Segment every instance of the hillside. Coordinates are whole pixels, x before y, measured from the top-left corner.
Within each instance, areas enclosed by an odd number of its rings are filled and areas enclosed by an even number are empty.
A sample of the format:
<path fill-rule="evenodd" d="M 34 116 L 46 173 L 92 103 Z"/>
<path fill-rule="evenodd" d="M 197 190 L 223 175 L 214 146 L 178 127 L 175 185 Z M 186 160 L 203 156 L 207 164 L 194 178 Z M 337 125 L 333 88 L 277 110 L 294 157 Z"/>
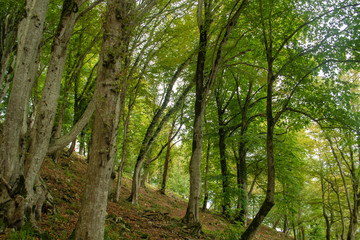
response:
<path fill-rule="evenodd" d="M 131 184 L 130 179 L 125 179 L 119 204 L 109 201 L 107 212 L 105 235 L 105 239 L 195 239 L 188 230 L 183 226 L 179 220 L 184 216 L 186 208 L 186 201 L 171 193 L 165 196 L 155 189 L 149 186 L 145 189 L 141 189 L 140 202 L 139 206 L 134 206 L 126 200 L 130 193 L 129 191 Z M 53 198 L 53 206 L 48 206 L 43 214 L 40 226 L 44 233 L 40 238 L 30 229 L 24 228 L 21 232 L 16 232 L 8 229 L 6 235 L 0 235 L 0 239 L 68 239 L 74 228 L 77 220 L 80 207 L 80 197 L 82 188 L 85 182 L 84 177 L 86 173 L 86 159 L 74 153 L 70 159 L 63 158 L 56 164 L 48 158 L 43 166 L 42 173 L 43 178 L 47 183 Z M 201 219 L 203 226 L 204 233 L 200 239 L 222 239 L 226 236 L 232 238 L 229 235 L 229 230 L 230 225 L 222 217 L 206 212 L 208 213 L 201 213 Z M 284 236 L 267 227 L 263 227 L 258 233 L 256 239 L 263 240 L 267 239 L 278 240 L 292 239 Z"/>

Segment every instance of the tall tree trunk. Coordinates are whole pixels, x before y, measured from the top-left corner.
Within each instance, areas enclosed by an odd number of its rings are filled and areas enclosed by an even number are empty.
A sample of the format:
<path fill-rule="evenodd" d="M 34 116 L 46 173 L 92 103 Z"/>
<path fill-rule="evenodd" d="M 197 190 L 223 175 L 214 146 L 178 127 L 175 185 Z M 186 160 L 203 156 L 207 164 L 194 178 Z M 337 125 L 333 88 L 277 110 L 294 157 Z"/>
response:
<path fill-rule="evenodd" d="M 57 107 L 58 99 L 60 92 L 61 81 L 66 59 L 68 43 L 71 37 L 77 14 L 74 10 L 74 0 L 65 0 L 59 24 L 53 41 L 50 61 L 45 81 L 44 89 L 42 95 L 39 105 L 34 127 L 31 133 L 31 142 L 29 152 L 29 157 L 26 162 L 25 167 L 25 184 L 27 192 L 27 208 L 34 213 L 34 203 L 32 202 L 35 197 L 34 185 L 36 178 L 39 173 L 42 163 L 47 153 L 50 140 Z M 81 5 L 84 0 L 77 0 L 75 4 Z"/>
<path fill-rule="evenodd" d="M 292 228 L 293 230 L 294 240 L 297 240 L 297 237 L 296 230 L 294 222 Z"/>
<path fill-rule="evenodd" d="M 123 127 L 124 125 L 123 134 L 122 155 L 121 161 L 120 163 L 117 171 L 118 175 L 116 186 L 116 191 L 114 195 L 114 200 L 115 202 L 119 202 L 120 195 L 122 182 L 122 178 L 123 172 L 127 159 L 127 147 L 128 141 L 127 143 L 128 135 L 128 128 L 130 123 L 131 113 L 135 103 L 138 93 L 139 87 L 141 80 L 142 79 L 139 79 L 134 89 L 132 94 L 130 94 L 130 97 L 128 105 L 128 109 L 127 114 L 125 120 L 123 117 Z"/>
<path fill-rule="evenodd" d="M 267 124 L 267 131 L 266 144 L 267 158 L 268 176 L 267 189 L 265 199 L 258 212 L 255 217 L 242 235 L 240 240 L 252 240 L 264 219 L 274 205 L 275 187 L 275 164 L 273 142 L 274 127 L 277 119 L 273 117 L 272 103 L 273 99 L 273 86 L 275 79 L 272 68 L 273 60 L 271 54 L 273 53 L 269 52 L 267 53 L 268 59 L 268 67 L 267 90 L 266 112 Z"/>
<path fill-rule="evenodd" d="M 287 235 L 288 229 L 288 218 L 286 214 L 284 215 L 283 230 L 282 232 Z"/>
<path fill-rule="evenodd" d="M 224 109 L 217 94 L 216 93 L 216 98 L 218 118 L 218 124 L 219 128 L 218 131 L 219 141 L 218 145 L 219 149 L 220 162 L 222 178 L 222 204 L 221 202 L 222 208 L 222 215 L 227 218 L 231 217 L 230 216 L 229 209 L 230 211 L 230 203 L 231 205 L 230 199 L 229 186 L 230 182 L 227 164 L 226 153 L 226 137 L 225 124 L 223 119 L 223 115 L 225 112 L 226 107 Z"/>
<path fill-rule="evenodd" d="M 132 26 L 133 22 L 126 20 L 136 16 L 129 16 L 129 13 L 134 14 L 133 10 L 137 1 L 109 0 L 107 4 L 106 14 L 104 26 L 104 34 L 97 77 L 97 83 L 95 92 L 96 104 L 96 112 L 94 121 L 93 134 L 89 159 L 89 164 L 87 170 L 87 180 L 83 196 L 81 209 L 75 232 L 75 239 L 81 239 L 98 240 L 104 238 L 104 229 L 108 192 L 108 188 L 114 161 L 117 130 L 119 125 L 120 105 L 120 92 L 124 83 L 118 81 L 121 75 L 123 59 L 125 55 L 125 45 L 131 34 L 131 30 L 136 26 Z"/>
<path fill-rule="evenodd" d="M 148 128 L 144 137 L 136 163 L 134 172 L 133 177 L 131 192 L 129 199 L 133 204 L 138 204 L 139 191 L 140 183 L 140 175 L 144 160 L 147 154 L 153 143 L 162 129 L 164 125 L 169 119 L 174 112 L 178 110 L 185 98 L 185 97 L 192 87 L 192 84 L 185 88 L 182 94 L 178 99 L 172 109 L 168 111 L 160 122 L 161 117 L 166 109 L 169 102 L 171 98 L 173 88 L 176 81 L 179 77 L 181 73 L 185 68 L 190 61 L 192 56 L 190 56 L 185 62 L 180 65 L 171 80 L 167 88 L 165 95 L 164 100 L 162 104 L 156 112 Z"/>
<path fill-rule="evenodd" d="M 4 199 L 7 194 L 14 196 L 10 203 L 16 205 L 17 211 L 21 215 L 10 221 L 6 221 L 18 226 L 23 224 L 23 208 L 25 204 L 24 198 L 26 195 L 24 187 L 25 183 L 24 174 L 24 164 L 19 156 L 20 140 L 25 134 L 23 126 L 26 125 L 26 118 L 29 101 L 30 93 L 32 89 L 38 65 L 39 46 L 42 39 L 43 33 L 44 23 L 47 11 L 49 0 L 27 0 L 25 8 L 26 13 L 25 17 L 20 23 L 18 31 L 18 44 L 14 77 L 5 119 L 3 135 L 0 150 L 0 175 L 4 183 L 0 184 L 2 189 L 0 198 Z"/>
<path fill-rule="evenodd" d="M 352 201 L 353 199 L 353 206 L 351 210 L 350 211 L 350 221 L 348 231 L 347 240 L 355 240 L 357 229 L 358 220 L 359 214 L 359 209 L 360 201 L 359 197 L 360 192 L 359 187 L 359 182 L 358 173 L 357 175 L 358 170 L 355 166 L 354 152 L 353 151 L 352 146 L 350 146 L 349 149 L 350 156 L 349 158 L 351 162 L 351 169 L 350 167 L 353 196 Z M 360 147 L 360 141 L 358 138 L 358 151 L 360 152 L 359 145 Z M 342 156 L 344 160 L 344 155 L 342 151 L 339 149 Z M 358 135 L 356 131 L 356 137 L 359 137 L 359 133 Z M 360 159 L 360 154 L 359 155 L 359 161 Z"/>
<path fill-rule="evenodd" d="M 167 182 L 169 165 L 171 161 L 170 152 L 172 147 L 171 143 L 171 139 L 172 139 L 176 122 L 176 118 L 175 118 L 172 124 L 171 129 L 168 136 L 168 142 L 164 165 L 162 179 L 161 188 L 160 192 L 163 194 L 165 194 L 166 188 L 166 184 Z"/>
<path fill-rule="evenodd" d="M 195 112 L 193 130 L 192 154 L 189 167 L 190 175 L 190 193 L 187 210 L 183 220 L 188 226 L 193 228 L 194 233 L 198 234 L 201 230 L 201 226 L 199 216 L 199 210 L 201 190 L 201 157 L 202 153 L 203 127 L 203 121 L 206 104 L 206 100 L 209 92 L 216 80 L 223 57 L 223 51 L 228 41 L 231 32 L 236 25 L 242 11 L 249 0 L 237 1 L 228 17 L 224 30 L 218 38 L 217 44 L 215 48 L 217 50 L 212 55 L 210 72 L 206 82 L 204 73 L 207 48 L 210 30 L 210 26 L 213 20 L 213 2 L 200 0 L 198 3 L 198 11 L 197 20 L 200 34 L 198 48 L 199 48 L 195 78 L 196 87 L 195 106 Z"/>
<path fill-rule="evenodd" d="M 21 132 L 25 120 L 24 117 L 27 113 L 27 109 L 30 92 L 32 88 L 38 65 L 39 46 L 42 39 L 44 22 L 49 2 L 48 0 L 35 0 L 27 2 L 25 9 L 26 13 L 26 17 L 21 21 L 18 32 L 18 46 L 13 84 L 8 104 L 4 126 L 3 139 L 1 146 L 2 153 L 1 162 L 1 174 L 12 187 L 22 174 L 23 165 L 19 161 L 18 153 L 20 137 L 25 133 Z"/>
<path fill-rule="evenodd" d="M 321 182 L 322 200 L 322 211 L 323 215 L 326 225 L 326 240 L 330 240 L 331 238 L 331 226 L 330 222 L 329 217 L 326 212 L 325 203 L 325 187 L 323 173 L 321 172 L 320 178 Z M 323 171 L 323 165 L 321 162 L 321 171 Z"/>
<path fill-rule="evenodd" d="M 0 104 L 2 101 L 6 94 L 12 80 L 13 68 L 15 63 L 15 59 L 10 56 L 14 54 L 17 41 L 16 37 L 18 29 L 19 23 L 21 20 L 23 14 L 22 10 L 23 6 L 18 6 L 21 4 L 14 4 L 8 7 L 7 11 L 4 12 L 2 16 L 0 16 L 0 89 Z"/>
<path fill-rule="evenodd" d="M 131 108 L 129 108 L 128 111 L 127 116 L 124 122 L 123 138 L 122 151 L 122 157 L 117 171 L 118 175 L 116 189 L 115 198 L 115 202 L 119 202 L 121 189 L 122 181 L 122 177 L 124 168 L 126 163 L 127 157 L 127 144 L 128 128 L 130 121 L 131 112 Z"/>
<path fill-rule="evenodd" d="M 61 137 L 62 127 L 63 124 L 66 107 L 66 106 L 68 95 L 67 91 L 65 91 L 63 99 L 63 103 L 60 109 L 59 117 L 54 135 L 54 138 L 57 139 Z M 55 163 L 57 163 L 63 151 L 62 149 L 57 151 L 56 151 L 54 155 L 54 159 Z"/>
<path fill-rule="evenodd" d="M 210 146 L 211 148 L 210 140 L 208 140 L 207 150 L 206 155 L 206 160 L 204 184 L 204 199 L 203 204 L 202 211 L 204 211 L 207 209 L 208 197 L 209 199 L 208 182 L 209 167 L 210 153 Z"/>
<path fill-rule="evenodd" d="M 240 192 L 238 200 L 238 210 L 234 219 L 246 225 L 247 207 L 248 203 L 247 180 L 247 174 L 246 155 L 245 142 L 242 140 L 239 145 L 239 151 L 238 149 L 239 154 L 237 164 L 236 162 L 237 170 L 237 181 L 239 192 Z"/>
<path fill-rule="evenodd" d="M 79 143 L 79 153 L 80 155 L 84 155 L 85 149 L 85 134 L 83 130 L 80 134 Z"/>
<path fill-rule="evenodd" d="M 190 177 L 190 192 L 187 209 L 186 213 L 183 220 L 188 226 L 192 228 L 195 234 L 200 234 L 201 228 L 199 214 L 201 191 L 201 162 L 202 152 L 203 130 L 203 122 L 206 103 L 206 99 L 208 92 L 208 88 L 204 87 L 205 79 L 204 73 L 208 38 L 208 31 L 210 27 L 210 7 L 206 2 L 202 3 L 199 0 L 198 12 L 203 12 L 203 4 L 207 5 L 204 7 L 205 11 L 205 23 L 202 23 L 203 20 L 198 17 L 199 29 L 200 33 L 196 72 L 195 75 L 196 92 L 195 103 L 195 113 L 193 127 L 193 132 L 192 153 L 189 167 Z"/>

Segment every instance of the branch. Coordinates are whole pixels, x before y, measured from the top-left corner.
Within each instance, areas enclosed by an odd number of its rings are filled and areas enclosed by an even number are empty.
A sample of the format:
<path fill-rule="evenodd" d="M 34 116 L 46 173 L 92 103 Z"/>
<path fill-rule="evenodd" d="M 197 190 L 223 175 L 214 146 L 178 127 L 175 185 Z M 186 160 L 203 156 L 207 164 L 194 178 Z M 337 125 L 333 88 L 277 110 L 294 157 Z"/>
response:
<path fill-rule="evenodd" d="M 83 114 L 79 120 L 72 128 L 69 132 L 62 137 L 57 139 L 52 143 L 50 145 L 48 150 L 48 154 L 51 154 L 66 147 L 83 129 L 89 121 L 92 115 L 95 110 L 95 95 L 94 95 L 88 105 Z"/>
<path fill-rule="evenodd" d="M 98 0 L 96 1 L 88 7 L 79 13 L 77 17 L 76 18 L 75 22 L 83 16 L 88 12 L 101 3 L 105 1 L 103 0 Z"/>

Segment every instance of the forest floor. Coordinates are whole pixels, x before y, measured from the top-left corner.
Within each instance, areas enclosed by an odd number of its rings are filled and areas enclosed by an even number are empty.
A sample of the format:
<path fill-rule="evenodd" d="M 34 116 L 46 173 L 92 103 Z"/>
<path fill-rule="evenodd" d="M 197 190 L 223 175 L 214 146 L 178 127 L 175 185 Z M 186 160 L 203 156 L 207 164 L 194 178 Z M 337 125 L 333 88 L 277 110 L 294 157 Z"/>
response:
<path fill-rule="evenodd" d="M 111 201 L 108 202 L 105 232 L 105 239 L 150 239 L 154 240 L 161 239 L 234 239 L 239 238 L 240 229 L 235 227 L 218 215 L 207 212 L 201 212 L 201 220 L 203 228 L 203 234 L 198 238 L 193 236 L 189 230 L 179 221 L 185 215 L 186 205 L 186 200 L 172 193 L 162 194 L 156 189 L 150 186 L 140 191 L 139 206 L 134 206 L 125 199 L 130 195 L 131 181 L 125 177 L 121 193 L 121 201 L 117 204 Z M 0 235 L 0 239 L 68 239 L 73 231 L 79 215 L 80 205 L 80 196 L 85 183 L 86 167 L 86 158 L 78 155 L 74 153 L 71 158 L 61 158 L 56 165 L 50 158 L 46 160 L 42 169 L 42 177 L 46 182 L 53 198 L 53 206 L 46 208 L 39 224 L 44 233 L 40 237 L 30 229 L 25 228 L 20 231 L 16 231 L 7 229 L 6 234 Z M 256 235 L 257 240 L 282 240 L 293 239 L 263 225 Z"/>

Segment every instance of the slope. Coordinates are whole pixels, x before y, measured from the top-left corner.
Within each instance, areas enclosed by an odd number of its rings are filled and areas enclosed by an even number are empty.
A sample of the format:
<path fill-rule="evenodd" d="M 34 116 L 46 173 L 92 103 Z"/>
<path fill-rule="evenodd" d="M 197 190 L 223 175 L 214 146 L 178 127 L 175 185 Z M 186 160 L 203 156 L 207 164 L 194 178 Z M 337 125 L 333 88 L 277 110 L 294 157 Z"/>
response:
<path fill-rule="evenodd" d="M 186 208 L 186 201 L 174 194 L 163 195 L 156 189 L 149 186 L 145 189 L 141 189 L 139 206 L 134 206 L 125 199 L 130 195 L 131 180 L 125 178 L 121 194 L 121 199 L 119 205 L 109 200 L 108 204 L 105 231 L 105 239 L 194 239 L 189 230 L 181 223 L 180 219 L 184 216 Z M 52 201 L 47 204 L 43 209 L 44 213 L 39 224 L 44 233 L 40 235 L 30 228 L 25 226 L 21 231 L 16 231 L 12 229 L 6 229 L 5 234 L 0 235 L 0 239 L 69 239 L 75 227 L 81 205 L 80 201 L 82 189 L 85 183 L 86 167 L 86 157 L 74 154 L 69 158 L 62 157 L 57 164 L 50 159 L 46 160 L 42 169 L 42 176 L 47 184 L 52 196 Z M 235 239 L 241 230 L 233 227 L 220 216 L 206 212 L 201 212 L 201 219 L 203 226 L 204 234 L 201 235 L 200 239 Z M 292 239 L 267 227 L 263 226 L 258 233 L 256 239 L 263 240 L 267 239 L 278 240 Z"/>

